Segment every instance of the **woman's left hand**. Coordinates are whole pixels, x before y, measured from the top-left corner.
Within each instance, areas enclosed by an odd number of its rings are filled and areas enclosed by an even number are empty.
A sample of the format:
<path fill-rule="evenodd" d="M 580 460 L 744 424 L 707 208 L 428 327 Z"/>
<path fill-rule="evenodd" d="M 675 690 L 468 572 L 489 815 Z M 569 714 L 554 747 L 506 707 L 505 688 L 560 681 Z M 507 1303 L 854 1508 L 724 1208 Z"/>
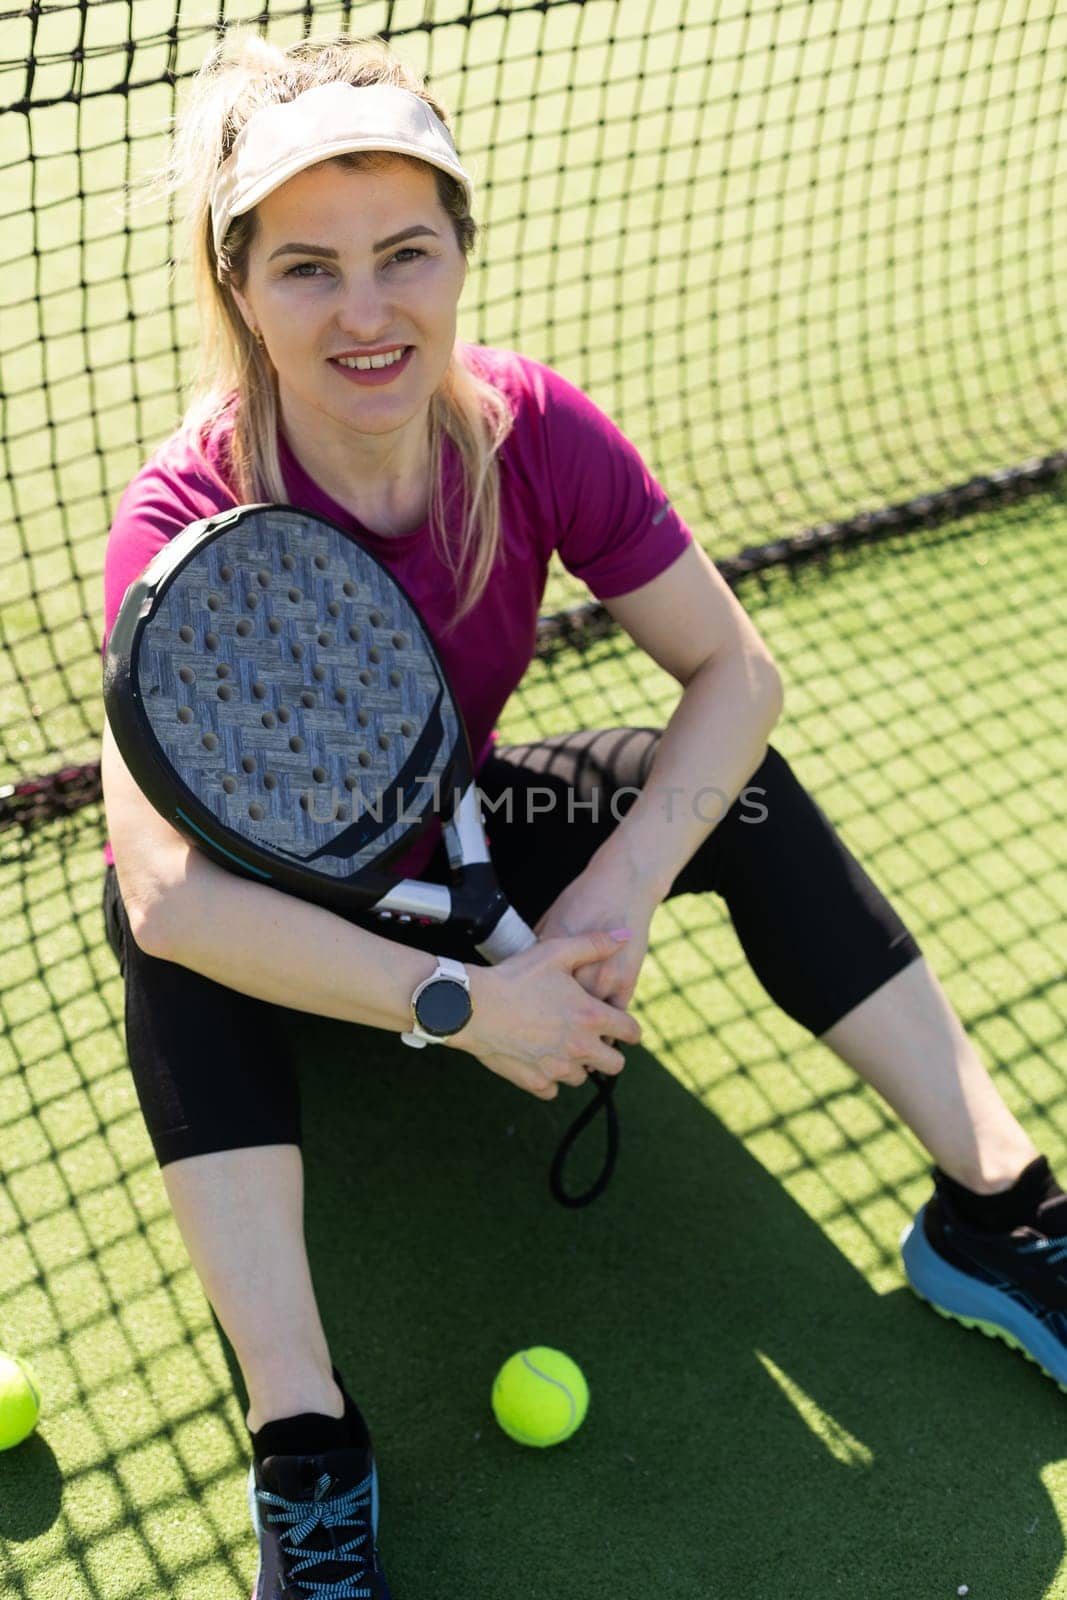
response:
<path fill-rule="evenodd" d="M 533 929 L 539 938 L 561 937 L 596 930 L 628 929 L 631 937 L 605 960 L 576 969 L 574 977 L 590 994 L 626 1010 L 632 997 L 648 946 L 651 918 L 659 898 L 627 874 L 598 872 L 593 866 L 581 874 L 558 896 Z"/>

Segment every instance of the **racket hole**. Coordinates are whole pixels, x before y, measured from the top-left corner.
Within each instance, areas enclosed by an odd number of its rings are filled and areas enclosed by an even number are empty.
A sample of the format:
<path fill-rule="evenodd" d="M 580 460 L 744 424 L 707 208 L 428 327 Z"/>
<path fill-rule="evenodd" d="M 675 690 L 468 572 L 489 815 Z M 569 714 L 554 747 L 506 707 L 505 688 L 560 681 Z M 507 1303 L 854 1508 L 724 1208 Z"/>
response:
<path fill-rule="evenodd" d="M 360 683 L 364 686 L 370 686 L 373 681 L 372 674 L 367 670 L 363 668 L 358 675 Z"/>
<path fill-rule="evenodd" d="M 204 640 L 205 646 L 208 650 L 217 650 L 219 643 L 219 637 L 214 631 L 210 631 L 205 634 Z"/>
<path fill-rule="evenodd" d="M 344 787 L 350 792 L 356 791 L 359 787 L 359 782 L 352 774 L 346 774 L 344 781 Z"/>
<path fill-rule="evenodd" d="M 193 671 L 190 667 L 183 665 L 179 670 L 179 678 L 186 686 L 195 682 L 195 675 Z"/>
<path fill-rule="evenodd" d="M 215 733 L 209 732 L 203 735 L 202 743 L 204 748 L 210 751 L 214 751 L 218 747 L 219 741 Z"/>
<path fill-rule="evenodd" d="M 268 711 L 262 715 L 261 722 L 262 726 L 269 729 L 273 729 L 276 724 L 276 718 L 272 712 Z"/>
<path fill-rule="evenodd" d="M 369 724 L 369 716 L 367 712 L 361 709 L 357 713 L 357 722 L 360 727 L 366 728 Z"/>
<path fill-rule="evenodd" d="M 259 604 L 260 600 L 260 596 L 253 591 L 246 594 L 246 604 L 249 610 L 254 610 Z"/>
<path fill-rule="evenodd" d="M 220 700 L 226 702 L 230 701 L 233 697 L 233 689 L 231 685 L 223 683 L 218 688 L 217 693 Z"/>
<path fill-rule="evenodd" d="M 282 565 L 285 570 L 290 571 L 295 570 L 295 559 L 291 554 L 285 553 L 282 558 Z"/>
<path fill-rule="evenodd" d="M 267 589 L 270 587 L 271 575 L 269 571 L 262 569 L 257 574 L 257 580 L 262 589 Z"/>
<path fill-rule="evenodd" d="M 272 617 L 268 620 L 267 626 L 269 631 L 272 635 L 278 635 L 281 631 L 282 625 L 279 619 Z"/>
<path fill-rule="evenodd" d="M 403 634 L 397 633 L 392 636 L 392 643 L 395 649 L 404 649 L 407 645 L 406 637 Z"/>
<path fill-rule="evenodd" d="M 189 625 L 185 624 L 179 628 L 179 638 L 185 643 L 191 643 L 194 638 L 194 631 Z"/>
<path fill-rule="evenodd" d="M 399 687 L 402 681 L 402 676 L 400 672 L 394 669 L 389 672 L 389 684 L 394 687 Z"/>
<path fill-rule="evenodd" d="M 391 746 L 391 742 L 389 736 L 383 733 L 379 735 L 377 743 L 379 748 L 384 751 L 388 751 Z"/>
<path fill-rule="evenodd" d="M 355 597 L 358 591 L 355 583 L 350 580 L 346 580 L 342 585 L 342 591 L 346 597 L 351 598 Z"/>
<path fill-rule="evenodd" d="M 256 762 L 254 757 L 250 756 L 246 756 L 242 758 L 241 766 L 244 772 L 250 775 L 254 773 L 256 769 Z"/>
<path fill-rule="evenodd" d="M 299 602 L 302 598 L 300 589 L 293 587 L 288 590 L 288 599 L 294 604 Z"/>
<path fill-rule="evenodd" d="M 177 715 L 180 722 L 187 725 L 193 721 L 193 713 L 190 707 L 183 706 L 178 709 Z"/>
<path fill-rule="evenodd" d="M 375 627 L 381 626 L 384 620 L 382 613 L 375 609 L 369 612 L 368 619 L 371 625 Z"/>
<path fill-rule="evenodd" d="M 234 574 L 234 568 L 228 564 L 223 564 L 220 568 L 220 576 L 222 580 L 227 582 L 231 580 Z"/>
<path fill-rule="evenodd" d="M 252 692 L 255 698 L 262 699 L 266 697 L 268 691 L 266 685 L 260 681 L 255 681 L 252 685 Z"/>
<path fill-rule="evenodd" d="M 281 723 L 286 724 L 290 721 L 291 713 L 287 706 L 282 705 L 278 707 L 277 714 L 278 719 Z"/>
<path fill-rule="evenodd" d="M 224 662 L 220 662 L 216 669 L 218 679 L 227 679 L 231 674 L 231 669 L 230 665 Z"/>
<path fill-rule="evenodd" d="M 335 820 L 345 822 L 349 820 L 350 814 L 350 808 L 344 802 L 338 801 L 335 808 Z"/>
<path fill-rule="evenodd" d="M 327 606 L 327 612 L 331 617 L 336 618 L 341 614 L 341 607 L 339 603 L 335 601 L 331 601 Z"/>
<path fill-rule="evenodd" d="M 211 592 L 208 597 L 206 602 L 207 608 L 213 612 L 217 612 L 221 606 L 221 597 Z"/>
<path fill-rule="evenodd" d="M 265 809 L 261 803 L 254 802 L 248 806 L 248 814 L 251 819 L 257 821 L 262 820 L 265 814 Z"/>
<path fill-rule="evenodd" d="M 301 704 L 306 708 L 313 708 L 316 703 L 316 697 L 309 691 L 304 691 L 301 695 Z"/>
<path fill-rule="evenodd" d="M 338 687 L 335 691 L 334 697 L 337 703 L 344 705 L 348 703 L 348 691 L 342 687 Z"/>
<path fill-rule="evenodd" d="M 294 642 L 291 647 L 291 652 L 294 660 L 298 661 L 302 659 L 304 654 L 304 647 L 302 643 L 298 642 Z"/>
<path fill-rule="evenodd" d="M 269 791 L 274 791 L 277 787 L 278 781 L 276 776 L 269 772 L 264 775 L 263 782 L 264 788 Z"/>
<path fill-rule="evenodd" d="M 326 570 L 328 563 L 327 558 L 321 554 L 317 554 L 314 558 L 314 564 L 317 569 L 321 571 Z"/>
<path fill-rule="evenodd" d="M 361 751 L 357 757 L 360 767 L 367 768 L 372 765 L 372 759 L 369 753 L 365 751 Z"/>
<path fill-rule="evenodd" d="M 401 721 L 401 733 L 406 737 L 410 737 L 414 730 L 413 724 L 407 720 Z"/>
<path fill-rule="evenodd" d="M 312 771 L 313 780 L 317 783 L 324 783 L 327 779 L 327 770 L 320 766 L 316 766 Z"/>
<path fill-rule="evenodd" d="M 326 647 L 332 645 L 332 635 L 328 632 L 324 630 L 318 634 L 318 645 Z"/>
<path fill-rule="evenodd" d="M 351 625 L 348 630 L 348 637 L 353 642 L 359 642 L 362 637 L 362 631 L 358 625 Z"/>
<path fill-rule="evenodd" d="M 382 660 L 381 650 L 376 647 L 371 647 L 368 651 L 368 659 L 373 663 L 378 663 Z"/>
<path fill-rule="evenodd" d="M 305 747 L 304 740 L 298 735 L 294 735 L 289 740 L 289 748 L 294 753 L 301 753 Z"/>
<path fill-rule="evenodd" d="M 237 781 L 231 776 L 225 776 L 222 782 L 222 786 L 225 792 L 231 795 L 235 793 L 237 789 Z"/>
<path fill-rule="evenodd" d="M 252 632 L 252 622 L 245 618 L 242 618 L 236 623 L 235 630 L 238 635 L 242 637 L 248 637 Z"/>
<path fill-rule="evenodd" d="M 316 682 L 323 682 L 326 676 L 326 669 L 320 665 L 317 665 L 313 668 L 312 675 Z"/>

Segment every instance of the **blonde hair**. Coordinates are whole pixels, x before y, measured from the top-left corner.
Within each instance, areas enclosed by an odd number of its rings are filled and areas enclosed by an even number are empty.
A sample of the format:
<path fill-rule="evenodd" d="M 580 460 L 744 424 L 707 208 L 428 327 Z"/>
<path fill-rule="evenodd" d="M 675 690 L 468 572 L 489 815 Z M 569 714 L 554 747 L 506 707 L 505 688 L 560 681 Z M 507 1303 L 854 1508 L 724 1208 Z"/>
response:
<path fill-rule="evenodd" d="M 287 499 L 278 451 L 278 404 L 273 367 L 241 316 L 229 286 L 242 287 L 256 227 L 255 212 L 235 218 L 217 247 L 211 227 L 210 198 L 215 176 L 248 119 L 263 106 L 290 101 L 311 87 L 339 80 L 361 87 L 384 82 L 418 94 L 448 126 L 448 113 L 413 71 L 378 40 L 338 36 L 306 40 L 282 50 L 255 34 L 225 38 L 202 65 L 178 122 L 166 182 L 171 191 L 183 194 L 186 240 L 200 325 L 198 366 L 183 424 L 202 445 L 211 428 L 233 413 L 231 488 L 242 501 Z M 461 592 L 454 623 L 471 610 L 484 593 L 501 539 L 498 453 L 513 421 L 506 398 L 463 363 L 454 349 L 443 380 L 430 405 L 431 534 Z M 478 233 L 460 185 L 440 169 L 431 167 L 439 198 L 465 257 L 469 256 Z M 445 505 L 442 476 L 444 439 L 455 447 L 462 471 L 460 505 Z M 403 157 L 368 155 L 335 157 L 341 164 L 358 168 Z M 458 525 L 456 539 L 449 538 L 449 522 Z"/>

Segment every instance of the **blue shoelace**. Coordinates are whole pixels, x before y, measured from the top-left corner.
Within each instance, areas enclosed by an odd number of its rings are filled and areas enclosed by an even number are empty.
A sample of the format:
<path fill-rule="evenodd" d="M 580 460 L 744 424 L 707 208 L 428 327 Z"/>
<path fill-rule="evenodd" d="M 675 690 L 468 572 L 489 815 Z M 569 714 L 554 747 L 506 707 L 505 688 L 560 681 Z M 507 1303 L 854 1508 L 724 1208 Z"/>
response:
<path fill-rule="evenodd" d="M 289 1560 L 288 1579 L 297 1581 L 310 1600 L 371 1600 L 374 1591 L 366 1584 L 372 1564 L 371 1504 L 372 1480 L 370 1474 L 355 1488 L 331 1498 L 326 1498 L 332 1479 L 326 1472 L 317 1480 L 312 1500 L 292 1501 L 264 1489 L 256 1489 L 257 1499 L 264 1508 L 276 1507 L 276 1514 L 266 1513 L 270 1524 L 286 1526 L 289 1534 L 281 1538 L 281 1546 Z M 299 1574 L 317 1565 L 348 1561 L 354 1570 L 341 1580 L 322 1583 L 312 1577 L 300 1578 Z M 319 1529 L 331 1530 L 329 1548 L 316 1550 L 305 1548 L 305 1541 Z M 356 1537 L 337 1546 L 332 1537 L 332 1529 L 352 1526 L 360 1530 Z"/>

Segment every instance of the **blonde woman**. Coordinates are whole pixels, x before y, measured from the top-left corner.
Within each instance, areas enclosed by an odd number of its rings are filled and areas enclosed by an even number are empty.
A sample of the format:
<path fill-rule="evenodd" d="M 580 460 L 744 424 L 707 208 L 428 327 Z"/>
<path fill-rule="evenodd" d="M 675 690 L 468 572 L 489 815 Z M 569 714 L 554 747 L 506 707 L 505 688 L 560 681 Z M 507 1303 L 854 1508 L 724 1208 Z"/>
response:
<path fill-rule="evenodd" d="M 541 934 L 538 945 L 492 969 L 466 960 L 467 996 L 442 1047 L 457 1048 L 541 1100 L 586 1083 L 589 1067 L 617 1074 L 640 1029 L 628 1012 L 656 906 L 669 894 L 720 893 L 748 958 L 772 998 L 880 1090 L 934 1157 L 935 1193 L 905 1239 L 911 1282 L 944 1309 L 997 1328 L 1067 1382 L 1067 1288 L 1055 1265 L 1067 1248 L 1066 1204 L 1045 1160 L 1001 1100 L 912 937 L 768 740 L 783 705 L 779 675 L 764 643 L 628 442 L 582 393 L 534 360 L 456 342 L 457 309 L 475 236 L 471 184 L 453 145 L 443 108 L 412 73 L 377 45 L 337 38 L 279 50 L 257 40 L 207 61 L 177 135 L 173 167 L 187 195 L 204 361 L 198 392 L 182 426 L 134 479 L 117 509 L 106 556 L 106 624 L 110 628 L 127 584 L 187 522 L 250 499 L 290 502 L 349 527 L 407 586 L 438 641 L 469 727 L 504 891 Z M 252 1453 L 250 1500 L 261 1555 L 255 1600 L 389 1594 L 377 1550 L 377 1479 L 368 1428 L 331 1360 L 309 1272 L 303 1233 L 299 1101 L 275 1007 L 306 1011 L 399 1033 L 411 1025 L 411 999 L 449 949 L 442 930 L 382 932 L 222 871 L 171 829 L 137 792 L 107 733 L 103 766 L 111 849 L 104 888 L 108 932 L 124 971 L 129 1059 L 171 1203 L 195 1268 L 238 1357 L 247 1386 Z M 494 722 L 531 659 L 537 613 L 552 552 L 598 596 L 640 647 L 679 682 L 679 701 L 665 729 L 590 729 L 516 748 L 493 743 Z M 428 839 L 419 871 L 446 878 L 440 839 Z"/>

